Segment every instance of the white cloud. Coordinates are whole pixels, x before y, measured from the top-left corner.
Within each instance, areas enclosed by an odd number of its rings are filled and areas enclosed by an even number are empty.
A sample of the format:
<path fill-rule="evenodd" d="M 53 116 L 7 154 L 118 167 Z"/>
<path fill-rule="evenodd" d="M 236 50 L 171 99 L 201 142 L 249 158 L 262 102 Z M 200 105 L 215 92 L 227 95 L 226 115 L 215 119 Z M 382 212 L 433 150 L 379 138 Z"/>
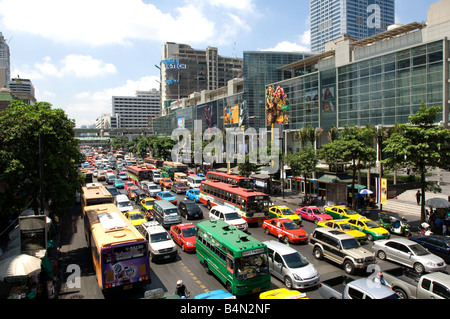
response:
<path fill-rule="evenodd" d="M 83 91 L 76 94 L 71 103 L 70 103 L 64 108 L 69 118 L 75 119 L 77 128 L 83 125 L 92 125 L 101 114 L 112 112 L 112 96 L 135 96 L 136 91 L 142 90 L 143 91 L 155 88 L 159 90 L 159 85 L 158 81 L 160 80 L 158 76 L 147 76 L 136 80 L 127 80 L 125 84 L 119 87 L 105 89 L 98 91 Z"/>
<path fill-rule="evenodd" d="M 299 44 L 287 41 L 283 41 L 278 43 L 272 48 L 267 49 L 263 49 L 260 51 L 270 51 L 289 52 L 306 52 L 311 50 L 308 47 L 300 45 Z"/>
<path fill-rule="evenodd" d="M 31 67 L 27 65 L 23 65 L 14 69 L 12 74 L 17 74 L 24 78 L 29 78 L 34 80 L 38 80 L 51 77 L 56 78 L 61 78 L 67 76 L 74 76 L 78 78 L 94 78 L 112 74 L 116 74 L 117 70 L 113 64 L 104 62 L 87 55 L 78 55 L 72 54 L 67 56 L 58 63 L 54 64 L 49 56 L 45 57 L 43 62 L 37 62 Z"/>

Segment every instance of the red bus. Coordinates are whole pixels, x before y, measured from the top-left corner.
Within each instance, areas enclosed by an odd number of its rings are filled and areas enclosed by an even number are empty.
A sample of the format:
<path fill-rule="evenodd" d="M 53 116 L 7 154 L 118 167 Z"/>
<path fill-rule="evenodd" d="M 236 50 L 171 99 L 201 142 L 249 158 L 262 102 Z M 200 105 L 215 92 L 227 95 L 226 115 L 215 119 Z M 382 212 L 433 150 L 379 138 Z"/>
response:
<path fill-rule="evenodd" d="M 254 179 L 239 175 L 235 174 L 230 174 L 222 172 L 216 171 L 208 171 L 206 175 L 206 179 L 208 180 L 215 181 L 219 181 L 228 184 L 232 185 L 236 185 L 242 188 L 251 189 L 255 188 L 254 187 Z"/>
<path fill-rule="evenodd" d="M 200 202 L 206 205 L 209 209 L 214 206 L 219 205 L 227 206 L 235 209 L 241 217 L 249 223 L 256 223 L 264 220 L 268 218 L 268 211 L 271 201 L 269 195 L 249 189 L 241 188 L 236 185 L 232 185 L 217 181 L 203 180 L 200 186 L 200 193 L 199 198 Z"/>
<path fill-rule="evenodd" d="M 165 161 L 159 159 L 149 158 L 144 158 L 144 163 L 147 163 L 152 165 L 156 167 L 157 168 L 161 168 L 163 166 L 163 162 Z"/>
<path fill-rule="evenodd" d="M 130 165 L 128 166 L 127 167 L 127 172 L 130 180 L 131 180 L 137 185 L 139 185 L 139 182 L 145 180 L 149 180 L 150 176 L 149 174 L 150 174 L 151 169 L 146 167 L 147 166 L 135 165 Z"/>

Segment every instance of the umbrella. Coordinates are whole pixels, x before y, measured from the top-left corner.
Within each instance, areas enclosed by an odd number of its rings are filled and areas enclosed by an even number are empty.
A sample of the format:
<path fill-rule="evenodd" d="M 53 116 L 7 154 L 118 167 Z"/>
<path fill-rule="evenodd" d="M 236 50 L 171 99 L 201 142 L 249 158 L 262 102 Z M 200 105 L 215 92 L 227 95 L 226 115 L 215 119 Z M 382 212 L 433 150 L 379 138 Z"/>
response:
<path fill-rule="evenodd" d="M 426 200 L 425 205 L 434 208 L 450 208 L 450 202 L 447 200 L 443 198 L 433 198 Z"/>
<path fill-rule="evenodd" d="M 3 281 L 7 278 L 12 277 L 19 277 L 28 276 L 41 271 L 41 259 L 30 255 L 25 254 L 21 254 L 16 256 L 10 257 L 0 261 L 0 280 Z"/>
<path fill-rule="evenodd" d="M 359 195 L 360 194 L 366 195 L 373 194 L 373 191 L 367 189 L 363 189 L 359 191 Z"/>

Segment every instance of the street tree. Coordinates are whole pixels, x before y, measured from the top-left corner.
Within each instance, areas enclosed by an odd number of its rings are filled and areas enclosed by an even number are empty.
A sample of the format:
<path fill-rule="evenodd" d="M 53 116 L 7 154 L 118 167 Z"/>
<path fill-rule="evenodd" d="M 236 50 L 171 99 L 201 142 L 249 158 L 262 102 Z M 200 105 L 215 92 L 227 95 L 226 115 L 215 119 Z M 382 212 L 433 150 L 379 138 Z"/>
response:
<path fill-rule="evenodd" d="M 1 213 L 17 214 L 31 201 L 32 207 L 37 215 L 42 202 L 38 201 L 42 198 L 45 206 L 52 213 L 61 215 L 68 211 L 74 202 L 76 191 L 80 191 L 83 183 L 83 177 L 79 174 L 78 167 L 83 158 L 78 146 L 78 141 L 75 137 L 75 124 L 73 120 L 69 119 L 62 109 L 54 109 L 48 102 L 39 102 L 33 105 L 29 105 L 24 102 L 15 100 L 11 102 L 10 107 L 3 111 L 0 117 L 0 173 L 0 184 L 5 185 L 4 192 L 0 192 L 0 201 Z M 41 194 L 41 167 L 43 172 L 42 185 L 43 192 Z M 40 162 L 40 149 L 42 157 Z M 40 139 L 42 143 L 40 148 Z"/>
<path fill-rule="evenodd" d="M 397 168 L 400 162 L 403 166 L 410 165 L 413 173 L 419 174 L 422 195 L 421 202 L 421 222 L 425 221 L 425 192 L 431 190 L 440 192 L 440 188 L 435 188 L 433 184 L 426 181 L 426 175 L 428 171 L 437 168 L 449 169 L 450 165 L 450 130 L 441 126 L 435 124 L 441 111 L 442 107 L 438 106 L 426 107 L 423 102 L 421 108 L 413 115 L 409 117 L 409 124 L 404 124 L 400 125 L 400 129 L 383 142 L 384 146 L 383 151 L 391 155 L 382 162 L 389 168 Z"/>

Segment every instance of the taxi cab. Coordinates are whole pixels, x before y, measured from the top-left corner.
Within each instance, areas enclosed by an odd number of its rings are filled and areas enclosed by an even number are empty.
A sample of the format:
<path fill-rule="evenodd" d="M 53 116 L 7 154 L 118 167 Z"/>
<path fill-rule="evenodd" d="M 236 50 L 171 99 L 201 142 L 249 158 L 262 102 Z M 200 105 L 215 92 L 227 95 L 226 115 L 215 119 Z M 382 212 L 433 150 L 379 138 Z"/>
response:
<path fill-rule="evenodd" d="M 390 235 L 389 231 L 382 227 L 378 224 L 370 219 L 363 217 L 359 218 L 353 218 L 349 219 L 348 223 L 353 226 L 357 229 L 363 232 L 367 235 L 368 240 L 372 241 L 382 239 L 389 239 Z"/>
<path fill-rule="evenodd" d="M 153 219 L 153 216 L 151 212 L 153 207 L 153 204 L 156 199 L 150 197 L 146 197 L 139 201 L 139 206 L 140 204 L 141 209 L 146 215 L 147 219 L 149 220 Z"/>
<path fill-rule="evenodd" d="M 330 207 L 325 207 L 324 209 L 326 214 L 329 214 L 334 219 L 339 219 L 352 218 L 354 218 L 352 219 L 364 217 L 349 207 L 345 206 L 332 206 Z"/>
<path fill-rule="evenodd" d="M 147 221 L 144 215 L 141 211 L 135 210 L 133 211 L 129 211 L 124 213 L 125 217 L 129 220 L 130 220 L 132 224 L 136 227 L 137 227 L 141 224 Z"/>
<path fill-rule="evenodd" d="M 262 293 L 259 295 L 259 299 L 309 299 L 306 295 L 306 294 L 296 290 L 290 290 L 286 288 L 280 288 L 278 289 L 270 290 Z"/>
<path fill-rule="evenodd" d="M 181 223 L 183 224 L 172 225 L 170 229 L 170 234 L 175 243 L 181 246 L 182 250 L 186 252 L 191 251 L 195 251 L 196 247 L 196 228 L 194 224 L 190 223 Z"/>
<path fill-rule="evenodd" d="M 262 228 L 267 235 L 271 234 L 281 239 L 286 243 L 300 243 L 308 241 L 308 236 L 306 232 L 297 224 L 291 220 L 287 218 L 275 218 L 273 219 L 263 220 Z"/>
<path fill-rule="evenodd" d="M 299 225 L 302 223 L 302 218 L 289 208 L 290 207 L 284 206 L 273 206 L 269 208 L 269 218 L 287 218 Z"/>
<path fill-rule="evenodd" d="M 321 221 L 317 223 L 317 227 L 328 227 L 330 228 L 339 230 L 348 234 L 354 237 L 361 243 L 366 241 L 367 239 L 367 235 L 361 231 L 356 229 L 351 225 L 348 223 L 348 219 L 339 219 L 337 220 L 327 220 Z"/>

